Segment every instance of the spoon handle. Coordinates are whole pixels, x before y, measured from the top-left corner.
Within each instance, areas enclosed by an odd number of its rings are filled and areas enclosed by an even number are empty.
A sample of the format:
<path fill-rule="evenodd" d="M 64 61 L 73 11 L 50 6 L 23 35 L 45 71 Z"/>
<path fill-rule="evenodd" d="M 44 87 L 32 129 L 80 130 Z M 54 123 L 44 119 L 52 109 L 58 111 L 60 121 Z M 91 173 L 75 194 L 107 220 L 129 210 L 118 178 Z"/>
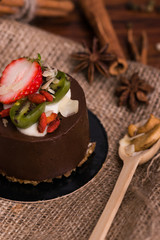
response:
<path fill-rule="evenodd" d="M 123 199 L 127 189 L 130 183 L 138 165 L 139 161 L 138 157 L 137 159 L 129 160 L 124 161 L 124 164 L 122 169 L 115 186 L 113 191 L 109 199 L 105 208 L 102 213 L 102 214 L 89 239 L 90 240 L 104 240 L 110 227 L 115 216 L 118 210 Z"/>

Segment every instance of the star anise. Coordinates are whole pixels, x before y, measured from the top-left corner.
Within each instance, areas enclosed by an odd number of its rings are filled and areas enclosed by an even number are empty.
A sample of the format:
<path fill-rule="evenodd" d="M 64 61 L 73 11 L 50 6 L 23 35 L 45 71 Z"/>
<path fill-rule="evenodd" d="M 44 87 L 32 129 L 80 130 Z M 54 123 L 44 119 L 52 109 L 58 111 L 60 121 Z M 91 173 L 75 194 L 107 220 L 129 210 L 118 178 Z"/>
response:
<path fill-rule="evenodd" d="M 139 103 L 141 102 L 147 104 L 148 104 L 148 102 L 147 93 L 151 93 L 154 89 L 151 85 L 147 83 L 143 80 L 139 78 L 138 73 L 134 73 L 131 77 L 132 78 L 128 79 L 125 77 L 121 77 L 120 82 L 120 86 L 117 87 L 116 92 L 116 93 L 119 97 L 119 106 L 126 105 L 133 111 L 135 111 L 136 110 Z"/>
<path fill-rule="evenodd" d="M 88 68 L 88 79 L 89 83 L 92 83 L 94 79 L 94 76 L 95 68 L 103 75 L 106 77 L 109 77 L 108 67 L 110 63 L 116 60 L 116 56 L 112 54 L 107 52 L 108 47 L 109 45 L 107 44 L 103 46 L 103 47 L 99 49 L 99 43 L 97 38 L 94 38 L 92 48 L 90 48 L 85 44 L 87 43 L 83 43 L 84 47 L 84 52 L 80 52 L 72 54 L 71 57 L 75 60 L 77 60 L 81 62 L 74 68 L 74 72 L 78 72 L 87 68 Z"/>

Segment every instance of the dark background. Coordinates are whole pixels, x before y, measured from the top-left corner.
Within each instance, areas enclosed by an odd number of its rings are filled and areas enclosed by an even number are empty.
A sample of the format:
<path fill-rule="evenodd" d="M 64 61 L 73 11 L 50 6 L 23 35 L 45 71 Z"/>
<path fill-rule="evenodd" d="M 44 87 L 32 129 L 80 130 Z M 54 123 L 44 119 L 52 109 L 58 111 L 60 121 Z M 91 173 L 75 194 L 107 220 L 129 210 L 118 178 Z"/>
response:
<path fill-rule="evenodd" d="M 155 45 L 159 42 L 160 44 L 160 12 L 155 11 L 151 13 L 139 12 L 131 11 L 127 10 L 125 4 L 129 1 L 125 0 L 105 0 L 106 4 L 106 7 L 108 11 L 114 27 L 124 51 L 128 59 L 130 59 L 130 56 L 128 52 L 127 41 L 127 29 L 126 27 L 128 23 L 132 23 L 135 35 L 139 39 L 142 30 L 146 30 L 148 36 L 149 44 L 148 61 L 148 65 L 150 65 L 160 69 L 160 51 L 157 51 Z M 36 17 L 31 23 L 31 25 L 36 26 L 49 32 L 63 36 L 79 42 L 86 40 L 88 44 L 91 44 L 92 38 L 95 35 L 92 29 L 89 25 L 82 11 L 81 10 L 77 0 L 72 0 L 75 4 L 75 10 L 66 17 L 64 18 L 52 18 Z M 138 3 L 143 4 L 147 2 L 146 0 L 134 0 L 134 3 Z M 160 7 L 160 0 L 157 0 L 155 5 Z"/>

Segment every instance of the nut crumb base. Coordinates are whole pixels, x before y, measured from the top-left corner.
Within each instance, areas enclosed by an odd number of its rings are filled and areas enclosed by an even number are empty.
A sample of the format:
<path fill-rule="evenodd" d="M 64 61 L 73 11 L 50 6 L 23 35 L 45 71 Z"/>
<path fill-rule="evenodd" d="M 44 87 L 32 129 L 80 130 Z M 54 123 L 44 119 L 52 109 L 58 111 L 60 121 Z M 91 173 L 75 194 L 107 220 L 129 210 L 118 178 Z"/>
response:
<path fill-rule="evenodd" d="M 33 186 L 37 186 L 38 184 L 42 182 L 51 183 L 55 180 L 53 179 L 48 179 L 41 181 L 24 180 L 13 177 L 7 176 L 4 172 L 0 171 L 0 175 L 1 174 L 6 177 L 9 181 L 14 182 L 19 182 L 21 184 L 32 184 Z M 77 167 L 81 167 L 87 160 L 89 157 L 94 151 L 96 146 L 96 142 L 92 142 L 88 144 L 88 146 L 85 156 L 78 165 Z M 68 177 L 72 174 L 73 171 L 76 171 L 76 168 L 75 168 L 71 170 L 66 172 L 66 173 L 60 176 L 55 177 L 58 179 L 61 179 L 63 176 Z"/>

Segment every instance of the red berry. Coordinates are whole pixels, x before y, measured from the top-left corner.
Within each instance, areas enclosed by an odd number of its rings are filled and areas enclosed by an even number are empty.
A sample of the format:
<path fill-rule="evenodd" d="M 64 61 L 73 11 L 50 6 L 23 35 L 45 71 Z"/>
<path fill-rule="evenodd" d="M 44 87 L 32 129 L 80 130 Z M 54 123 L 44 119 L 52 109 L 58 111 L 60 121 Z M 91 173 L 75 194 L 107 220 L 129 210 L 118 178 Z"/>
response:
<path fill-rule="evenodd" d="M 47 124 L 51 123 L 52 121 L 56 119 L 58 115 L 55 113 L 51 113 L 51 115 L 47 117 Z"/>
<path fill-rule="evenodd" d="M 10 110 L 12 108 L 8 108 L 3 110 L 0 112 L 0 117 L 3 117 L 1 118 L 9 116 Z"/>
<path fill-rule="evenodd" d="M 33 103 L 40 104 L 44 102 L 46 102 L 46 100 L 45 96 L 44 96 L 40 94 L 33 94 L 28 96 L 29 101 Z"/>
<path fill-rule="evenodd" d="M 40 93 L 45 96 L 45 97 L 48 102 L 52 102 L 53 100 L 53 96 L 51 94 L 44 90 L 41 90 Z"/>
<path fill-rule="evenodd" d="M 41 134 L 42 133 L 44 132 L 47 125 L 47 121 L 46 114 L 43 112 L 40 117 L 38 125 L 38 130 Z"/>
<path fill-rule="evenodd" d="M 54 132 L 59 126 L 60 125 L 60 121 L 59 118 L 56 118 L 55 120 L 50 123 L 48 127 L 47 132 L 50 133 Z"/>

